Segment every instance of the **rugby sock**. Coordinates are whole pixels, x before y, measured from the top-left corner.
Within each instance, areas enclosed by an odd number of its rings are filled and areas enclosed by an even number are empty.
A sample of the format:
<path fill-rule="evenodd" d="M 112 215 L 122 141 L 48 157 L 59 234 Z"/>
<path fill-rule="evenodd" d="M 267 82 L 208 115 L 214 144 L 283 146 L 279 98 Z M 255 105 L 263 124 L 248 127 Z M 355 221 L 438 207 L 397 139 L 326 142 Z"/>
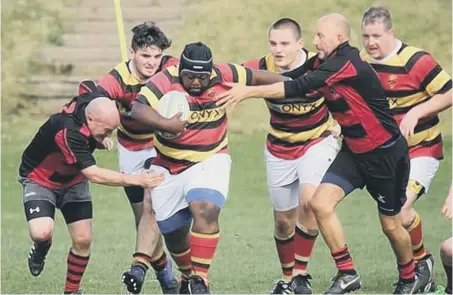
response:
<path fill-rule="evenodd" d="M 307 272 L 307 265 L 312 253 L 318 233 L 319 232 L 313 233 L 309 233 L 309 231 L 301 225 L 297 224 L 296 229 L 295 240 L 294 244 L 295 258 L 295 263 L 293 272 L 293 276 L 300 275 L 298 274 L 305 275 Z"/>
<path fill-rule="evenodd" d="M 295 235 L 293 231 L 290 237 L 286 238 L 279 238 L 274 232 L 274 238 L 276 243 L 276 247 L 281 266 L 283 274 L 284 281 L 289 281 L 292 279 L 293 269 L 295 262 L 295 250 L 294 245 L 295 247 L 294 238 Z"/>
<path fill-rule="evenodd" d="M 69 294 L 74 292 L 80 289 L 80 283 L 86 268 L 89 261 L 90 256 L 85 256 L 87 257 L 77 255 L 72 252 L 72 249 L 70 249 L 67 260 L 67 273 L 65 285 L 65 289 L 64 293 Z"/>
<path fill-rule="evenodd" d="M 412 223 L 407 230 L 409 233 L 411 239 L 412 249 L 415 262 L 416 261 L 418 261 L 424 258 L 427 254 L 427 252 L 423 244 L 423 239 L 422 226 L 421 219 L 418 213 L 416 213 L 415 217 Z"/>
<path fill-rule="evenodd" d="M 192 265 L 193 275 L 197 275 L 202 277 L 207 278 L 209 268 L 212 262 L 219 240 L 220 235 L 219 232 L 212 234 L 206 234 L 198 233 L 191 231 L 190 235 L 191 257 L 191 261 Z"/>
<path fill-rule="evenodd" d="M 159 255 L 155 258 L 153 258 L 150 262 L 151 267 L 157 272 L 162 270 L 165 269 L 166 266 L 168 262 L 166 253 L 163 250 L 160 255 Z"/>
<path fill-rule="evenodd" d="M 180 253 L 170 252 L 170 254 L 177 265 L 183 276 L 190 276 L 192 272 L 192 265 L 191 261 L 192 257 L 190 248 L 188 248 Z"/>
<path fill-rule="evenodd" d="M 444 263 L 443 262 L 443 266 L 445 270 L 447 278 L 447 285 L 445 289 L 445 292 L 448 294 L 452 294 L 452 265 L 448 265 Z"/>
<path fill-rule="evenodd" d="M 132 255 L 133 257 L 131 265 L 132 265 L 131 268 L 132 269 L 138 270 L 139 267 L 143 272 L 144 276 L 145 275 L 149 268 L 148 265 L 149 264 L 151 263 L 152 257 L 146 254 L 138 252 L 137 252 Z"/>
<path fill-rule="evenodd" d="M 344 246 L 344 247 L 338 250 L 332 252 L 331 254 L 334 260 L 335 260 L 336 266 L 339 272 L 347 274 L 353 275 L 357 274 L 354 268 L 354 264 L 347 245 Z"/>
<path fill-rule="evenodd" d="M 414 281 L 415 279 L 415 264 L 413 259 L 406 263 L 399 263 L 398 261 L 398 268 L 400 280 L 404 281 L 409 283 Z"/>
<path fill-rule="evenodd" d="M 34 243 L 35 251 L 41 255 L 45 257 L 47 254 L 52 244 L 52 239 L 48 239 L 50 240 L 43 241 L 39 241 Z"/>

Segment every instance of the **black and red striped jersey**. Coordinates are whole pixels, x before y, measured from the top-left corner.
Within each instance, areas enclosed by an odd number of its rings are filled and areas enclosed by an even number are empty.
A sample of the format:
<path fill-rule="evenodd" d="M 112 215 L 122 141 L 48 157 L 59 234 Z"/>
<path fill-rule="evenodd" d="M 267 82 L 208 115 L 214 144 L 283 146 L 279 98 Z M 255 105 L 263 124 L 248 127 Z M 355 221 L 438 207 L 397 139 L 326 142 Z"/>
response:
<path fill-rule="evenodd" d="M 284 82 L 285 97 L 300 97 L 316 89 L 323 93 L 327 106 L 335 120 L 340 124 L 346 145 L 355 153 L 364 153 L 375 149 L 397 138 L 401 135 L 396 122 L 390 113 L 386 95 L 384 90 L 376 73 L 370 65 L 361 59 L 358 49 L 345 42 L 340 45 L 324 60 L 317 58 L 313 60 L 312 71 L 294 80 Z"/>
<path fill-rule="evenodd" d="M 19 171 L 20 177 L 25 177 L 44 187 L 51 189 L 57 189 L 66 188 L 81 182 L 85 179 L 81 171 L 82 170 L 96 164 L 96 162 L 92 154 L 96 148 L 100 145 L 91 135 L 90 131 L 86 124 L 85 109 L 89 102 L 97 96 L 91 93 L 87 93 L 76 97 L 67 104 L 60 113 L 53 114 L 39 129 L 32 140 L 26 148 L 22 155 Z"/>

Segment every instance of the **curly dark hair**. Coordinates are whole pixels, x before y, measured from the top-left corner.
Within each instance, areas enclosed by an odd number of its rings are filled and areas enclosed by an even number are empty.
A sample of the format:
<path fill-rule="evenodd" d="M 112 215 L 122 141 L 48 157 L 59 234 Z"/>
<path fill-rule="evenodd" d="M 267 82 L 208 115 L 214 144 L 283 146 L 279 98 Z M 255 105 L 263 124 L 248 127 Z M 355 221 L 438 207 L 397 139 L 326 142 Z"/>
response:
<path fill-rule="evenodd" d="M 133 34 L 131 47 L 135 52 L 138 48 L 143 49 L 153 45 L 163 50 L 168 49 L 171 45 L 171 41 L 157 25 L 153 22 L 146 22 L 135 26 L 132 30 Z"/>

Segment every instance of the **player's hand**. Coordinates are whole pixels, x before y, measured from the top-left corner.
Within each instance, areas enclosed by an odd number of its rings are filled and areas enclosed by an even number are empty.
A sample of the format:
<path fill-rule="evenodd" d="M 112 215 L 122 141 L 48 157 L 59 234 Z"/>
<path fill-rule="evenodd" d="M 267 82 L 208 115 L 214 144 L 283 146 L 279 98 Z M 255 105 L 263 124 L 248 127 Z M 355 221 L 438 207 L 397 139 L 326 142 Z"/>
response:
<path fill-rule="evenodd" d="M 236 83 L 226 83 L 227 86 L 231 87 L 230 89 L 215 96 L 217 100 L 216 105 L 218 106 L 222 106 L 223 108 L 232 110 L 235 106 L 245 99 L 249 98 L 248 86 Z"/>
<path fill-rule="evenodd" d="M 399 127 L 401 132 L 403 136 L 407 139 L 414 134 L 414 130 L 417 125 L 419 120 L 419 116 L 418 115 L 415 111 L 411 110 L 404 116 L 401 122 Z"/>
<path fill-rule="evenodd" d="M 172 117 L 173 118 L 168 119 L 168 123 L 167 127 L 165 131 L 169 132 L 173 134 L 178 134 L 184 131 L 188 123 L 189 122 L 185 120 L 181 120 L 182 113 L 180 112 L 177 113 L 177 114 Z"/>
<path fill-rule="evenodd" d="M 453 204 L 452 187 L 450 187 L 449 193 L 442 208 L 441 214 L 448 220 L 451 221 L 453 213 L 453 209 L 452 208 Z"/>
<path fill-rule="evenodd" d="M 452 203 L 447 200 L 444 204 L 442 210 L 442 214 L 447 220 L 451 221 L 452 219 Z"/>
<path fill-rule="evenodd" d="M 114 146 L 114 144 L 111 138 L 109 137 L 105 137 L 102 142 L 102 144 L 108 151 L 112 151 Z"/>
<path fill-rule="evenodd" d="M 141 186 L 145 188 L 153 188 L 161 184 L 164 180 L 164 174 L 162 173 L 157 173 L 157 172 L 144 169 L 141 174 L 140 177 L 141 181 Z"/>

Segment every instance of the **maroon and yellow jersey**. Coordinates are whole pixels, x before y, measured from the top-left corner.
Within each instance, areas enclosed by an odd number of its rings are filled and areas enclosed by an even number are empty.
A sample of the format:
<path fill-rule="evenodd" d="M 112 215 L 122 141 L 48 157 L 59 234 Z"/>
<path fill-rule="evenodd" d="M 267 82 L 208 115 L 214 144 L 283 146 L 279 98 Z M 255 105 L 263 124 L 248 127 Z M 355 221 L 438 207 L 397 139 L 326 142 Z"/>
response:
<path fill-rule="evenodd" d="M 308 148 L 320 141 L 330 134 L 330 129 L 332 122 L 327 108 L 322 95 L 317 92 L 307 93 L 307 97 L 314 98 L 318 98 L 315 102 L 305 103 L 299 98 L 287 98 L 279 100 L 271 99 L 265 99 L 268 108 L 270 113 L 270 129 L 267 137 L 266 146 L 270 153 L 279 158 L 289 160 L 296 159 L 304 155 Z M 273 56 L 269 53 L 266 57 L 245 62 L 243 66 L 256 70 L 264 70 L 276 73 L 280 73 L 279 69 L 275 64 Z M 308 70 L 308 67 L 304 66 L 311 58 L 315 57 L 315 53 L 308 52 L 306 49 L 302 49 L 305 53 L 307 61 L 301 66 L 291 71 L 282 73 L 284 75 L 294 79 L 305 74 Z"/>
<path fill-rule="evenodd" d="M 365 61 L 371 64 L 377 73 L 388 98 L 391 113 L 399 125 L 403 117 L 414 107 L 429 100 L 436 94 L 445 92 L 452 88 L 452 82 L 451 78 L 442 68 L 431 55 L 417 48 L 402 43 L 401 48 L 392 56 L 382 61 L 373 60 L 363 49 L 361 54 Z M 443 159 L 443 144 L 439 124 L 439 117 L 435 115 L 421 120 L 420 119 L 414 131 L 414 135 L 408 138 L 409 149 L 410 157 L 429 156 L 439 159 Z"/>
<path fill-rule="evenodd" d="M 143 126 L 128 116 L 132 108 L 132 105 L 136 98 L 142 86 L 146 85 L 130 72 L 129 66 L 130 60 L 119 64 L 100 80 L 98 86 L 101 93 L 111 99 L 116 101 L 119 110 L 121 122 L 117 134 L 119 143 L 126 148 L 130 150 L 138 150 L 153 146 L 154 130 Z M 168 56 L 163 56 L 158 72 L 168 67 L 179 63 L 178 59 Z"/>
<path fill-rule="evenodd" d="M 155 140 L 155 146 L 158 156 L 153 160 L 152 164 L 164 167 L 172 174 L 177 174 L 217 153 L 228 153 L 227 117 L 225 110 L 221 107 L 216 106 L 216 95 L 230 89 L 223 83 L 232 82 L 250 85 L 252 77 L 251 70 L 238 65 L 230 64 L 219 64 L 214 66 L 209 87 L 201 96 L 193 96 L 187 95 L 190 109 L 188 125 L 183 133 L 174 139 L 165 139 L 156 133 Z M 186 92 L 180 83 L 179 72 L 179 66 L 172 66 L 153 76 L 147 84 L 141 89 L 136 102 L 156 107 L 160 98 L 169 91 L 174 91 Z"/>

